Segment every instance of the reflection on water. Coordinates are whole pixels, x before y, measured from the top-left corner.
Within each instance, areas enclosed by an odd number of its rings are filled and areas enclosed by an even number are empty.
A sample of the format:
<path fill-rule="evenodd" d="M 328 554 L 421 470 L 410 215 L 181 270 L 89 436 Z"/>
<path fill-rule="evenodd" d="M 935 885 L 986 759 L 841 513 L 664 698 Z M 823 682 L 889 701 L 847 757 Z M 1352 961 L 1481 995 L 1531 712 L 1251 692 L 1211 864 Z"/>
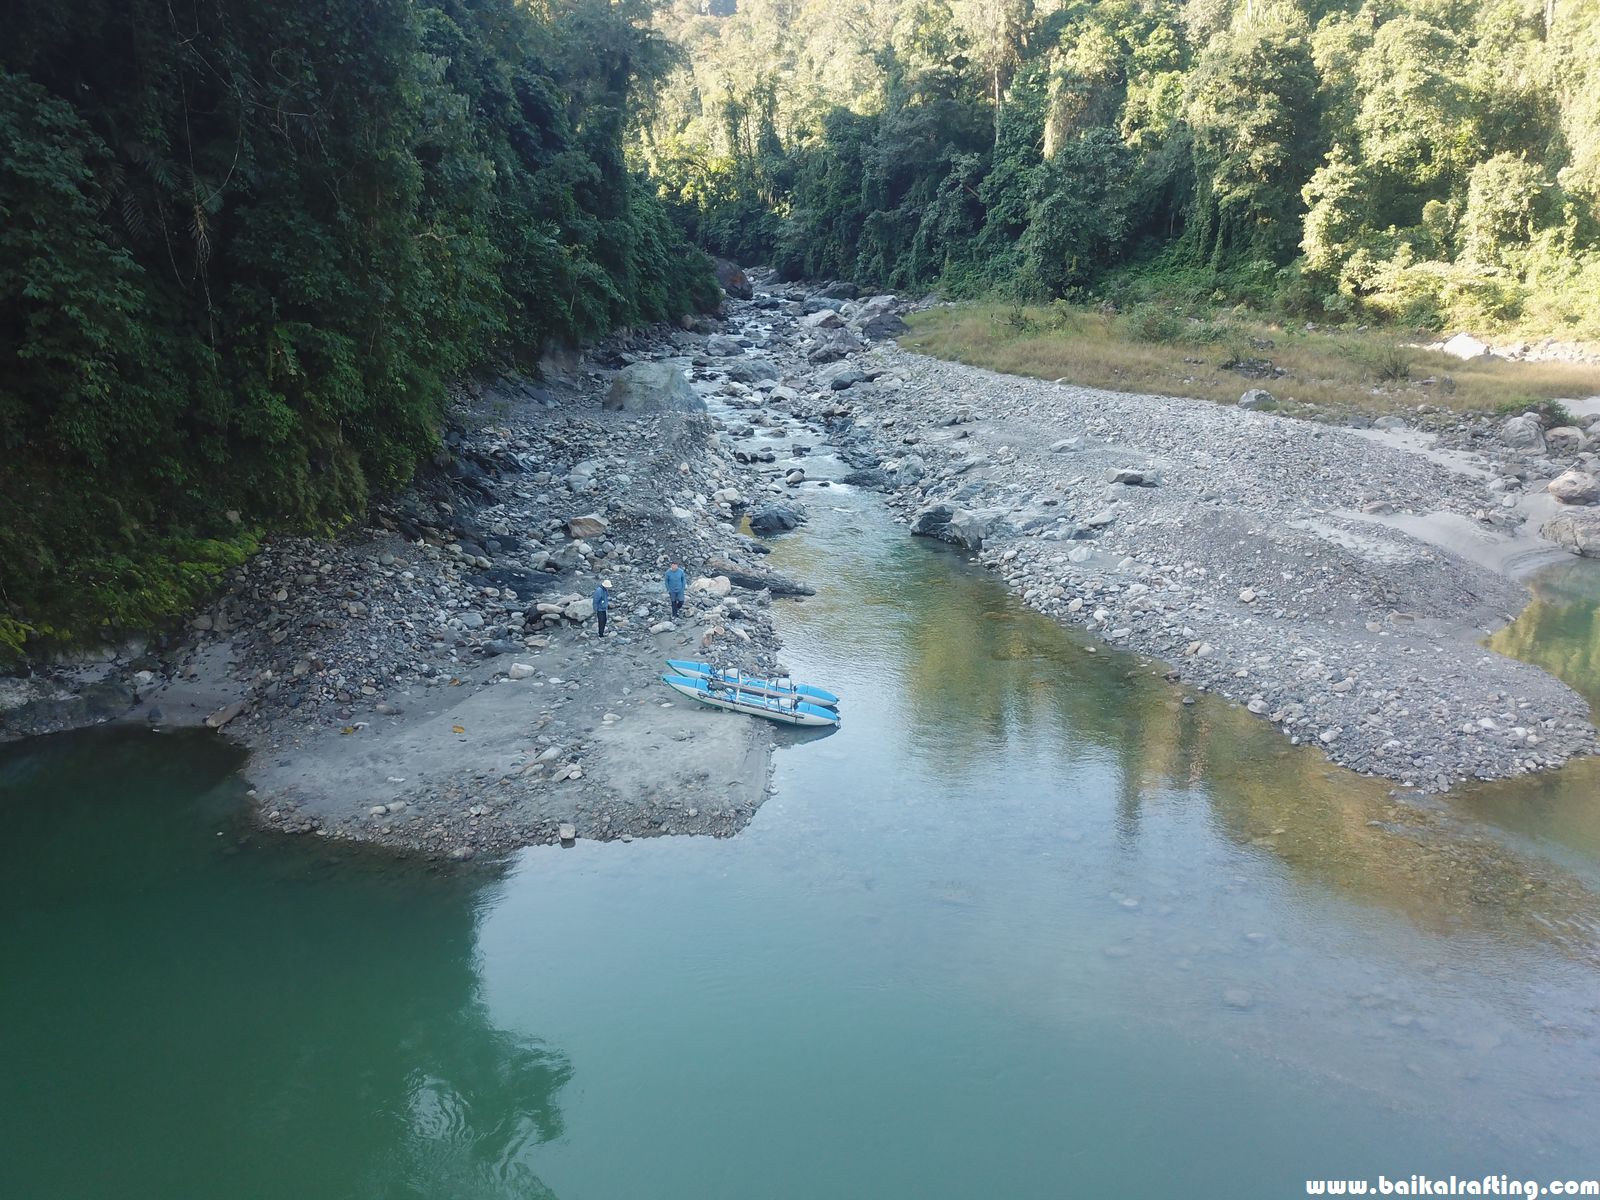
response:
<path fill-rule="evenodd" d="M 241 757 L 217 738 L 101 731 L 0 749 L 0 808 L 8 830 L 0 851 L 0 1029 L 5 1029 L 7 1103 L 0 1118 L 0 1194 L 11 1196 L 537 1196 L 546 1194 L 527 1168 L 530 1149 L 562 1133 L 559 1097 L 572 1072 L 562 1054 L 489 1025 L 477 992 L 473 930 L 492 879 L 427 874 L 308 842 L 240 840 L 238 793 L 229 776 Z M 88 1137 L 93 1152 L 68 1149 Z"/>
<path fill-rule="evenodd" d="M 1071 758 L 1109 767 L 1124 837 L 1135 840 L 1144 804 L 1171 804 L 1180 793 L 1200 792 L 1219 828 L 1235 841 L 1357 899 L 1400 911 L 1421 927 L 1440 932 L 1474 930 L 1544 942 L 1585 961 L 1600 961 L 1600 902 L 1587 883 L 1600 856 L 1597 763 L 1585 761 L 1564 772 L 1475 790 L 1466 806 L 1489 816 L 1537 797 L 1545 814 L 1559 796 L 1571 826 L 1569 842 L 1597 853 L 1562 865 L 1523 855 L 1516 844 L 1462 833 L 1448 805 L 1395 797 L 1391 782 L 1338 769 L 1314 748 L 1291 746 L 1275 728 L 1234 705 L 1207 696 L 1190 705 L 1157 665 L 1115 652 L 1016 603 L 990 578 L 949 549 L 930 541 L 873 537 L 871 513 L 827 512 L 815 519 L 829 534 L 784 542 L 775 558 L 803 578 L 824 575 L 841 583 L 806 604 L 806 622 L 863 657 L 889 640 L 905 658 L 892 665 L 916 718 L 906 733 L 913 756 L 937 768 L 942 777 L 980 788 L 1006 769 L 1007 747 L 1022 729 L 1051 728 Z"/>
<path fill-rule="evenodd" d="M 1188 706 L 1151 664 L 1105 651 L 1019 606 L 982 570 L 893 526 L 873 497 L 810 487 L 811 525 L 778 541 L 773 565 L 818 586 L 818 596 L 780 609 L 788 666 L 844 695 L 845 724 L 825 737 L 781 739 L 772 798 L 738 839 L 668 838 L 529 850 L 499 868 L 455 874 L 385 864 L 328 844 L 247 836 L 234 825 L 233 755 L 216 739 L 99 735 L 0 750 L 0 1016 L 8 1090 L 32 1102 L 0 1106 L 1 1194 L 138 1197 L 819 1197 L 1298 1195 L 1308 1175 L 1592 1175 L 1592 1130 L 1600 1114 L 1599 817 L 1578 800 L 1594 764 L 1425 802 L 1398 799 L 1213 697 Z"/>
<path fill-rule="evenodd" d="M 1492 636 L 1488 644 L 1498 652 L 1539 665 L 1580 692 L 1594 705 L 1600 708 L 1600 563 L 1577 561 L 1546 569 L 1531 581 L 1533 600 L 1515 620 Z"/>

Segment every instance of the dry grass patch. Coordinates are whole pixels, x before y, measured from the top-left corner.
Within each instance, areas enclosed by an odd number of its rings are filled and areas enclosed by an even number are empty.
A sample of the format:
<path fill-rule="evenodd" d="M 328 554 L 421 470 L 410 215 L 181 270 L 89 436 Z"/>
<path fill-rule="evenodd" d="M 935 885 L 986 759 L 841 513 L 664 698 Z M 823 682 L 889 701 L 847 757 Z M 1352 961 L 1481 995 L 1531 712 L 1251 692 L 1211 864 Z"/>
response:
<path fill-rule="evenodd" d="M 1586 364 L 1495 360 L 1471 362 L 1408 346 L 1392 331 L 1307 330 L 1225 316 L 1199 320 L 1148 304 L 1116 315 L 1059 304 L 1021 309 L 999 304 L 974 304 L 940 308 L 913 315 L 901 346 L 931 355 L 1009 373 L 1135 393 L 1204 398 L 1231 405 L 1247 388 L 1264 387 L 1286 404 L 1377 415 L 1428 404 L 1463 412 L 1478 412 L 1600 394 L 1600 370 Z"/>

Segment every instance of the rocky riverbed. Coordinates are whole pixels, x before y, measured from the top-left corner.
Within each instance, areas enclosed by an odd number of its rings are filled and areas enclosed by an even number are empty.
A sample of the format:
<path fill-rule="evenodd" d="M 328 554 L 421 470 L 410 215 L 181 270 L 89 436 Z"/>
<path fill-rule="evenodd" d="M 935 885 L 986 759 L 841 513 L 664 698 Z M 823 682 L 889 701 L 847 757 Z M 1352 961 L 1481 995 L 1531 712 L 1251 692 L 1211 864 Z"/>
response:
<path fill-rule="evenodd" d="M 263 823 L 460 859 L 568 836 L 623 839 L 667 833 L 732 834 L 766 796 L 771 739 L 798 735 L 683 703 L 655 684 L 665 657 L 707 657 L 764 670 L 778 665 L 773 606 L 804 601 L 809 586 L 763 568 L 764 541 L 803 522 L 808 452 L 825 441 L 852 469 L 843 482 L 882 491 L 912 532 L 966 546 L 1036 609 L 1164 664 L 1175 687 L 1221 693 L 1346 766 L 1426 791 L 1552 767 L 1598 748 L 1587 705 L 1573 690 L 1534 667 L 1488 652 L 1480 641 L 1527 601 L 1520 575 L 1567 552 L 1600 551 L 1590 422 L 1549 430 L 1539 417 L 1456 419 L 1433 412 L 1363 430 L 1289 418 L 1254 388 L 1242 406 L 1108 392 L 1004 376 L 899 351 L 904 300 L 760 281 L 724 315 L 623 337 L 532 382 L 509 380 L 458 395 L 442 450 L 410 491 L 378 507 L 364 527 L 335 540 L 277 540 L 243 568 L 180 637 L 0 684 L 0 734 L 16 737 L 110 719 L 220 727 L 254 751 L 248 772 Z M 683 619 L 670 621 L 660 573 L 675 558 L 696 578 Z M 615 584 L 609 637 L 597 639 L 588 596 L 602 577 Z"/>
<path fill-rule="evenodd" d="M 1345 766 L 1425 791 L 1555 767 L 1598 748 L 1588 706 L 1574 690 L 1534 667 L 1488 652 L 1481 638 L 1516 615 L 1529 596 L 1520 578 L 1539 565 L 1599 546 L 1590 414 L 1572 426 L 1548 429 L 1537 414 L 1473 419 L 1421 412 L 1424 434 L 1393 415 L 1365 428 L 1340 427 L 1276 415 L 1271 396 L 1250 388 L 1239 407 L 1103 391 L 1005 376 L 866 343 L 892 334 L 905 304 L 887 297 L 858 302 L 776 285 L 738 315 L 742 351 L 782 384 L 754 383 L 761 420 L 778 413 L 813 423 L 856 469 L 846 480 L 883 491 L 914 532 L 968 547 L 1037 610 L 1092 630 L 1114 646 L 1163 661 L 1172 681 L 1229 697 Z"/>
<path fill-rule="evenodd" d="M 771 466 L 739 464 L 683 369 L 705 335 L 659 329 L 637 341 L 684 362 L 662 367 L 618 342 L 536 386 L 513 380 L 459 396 L 442 451 L 409 492 L 378 507 L 365 527 L 337 540 L 276 540 L 231 577 L 220 597 L 165 646 L 136 644 L 6 685 L 0 720 L 11 737 L 115 719 L 221 728 L 253 751 L 247 772 L 262 822 L 278 830 L 354 838 L 456 859 L 566 836 L 624 839 L 674 832 L 724 835 L 742 828 L 766 794 L 773 729 L 690 704 L 657 685 L 666 657 L 709 657 L 758 669 L 773 666 L 772 606 L 811 589 L 762 569 L 765 545 L 735 528 L 770 485 Z M 682 618 L 674 622 L 660 580 L 671 560 L 682 561 L 693 581 Z M 590 595 L 601 578 L 613 584 L 609 630 L 598 639 Z M 800 518 L 792 506 L 778 506 L 779 526 Z"/>

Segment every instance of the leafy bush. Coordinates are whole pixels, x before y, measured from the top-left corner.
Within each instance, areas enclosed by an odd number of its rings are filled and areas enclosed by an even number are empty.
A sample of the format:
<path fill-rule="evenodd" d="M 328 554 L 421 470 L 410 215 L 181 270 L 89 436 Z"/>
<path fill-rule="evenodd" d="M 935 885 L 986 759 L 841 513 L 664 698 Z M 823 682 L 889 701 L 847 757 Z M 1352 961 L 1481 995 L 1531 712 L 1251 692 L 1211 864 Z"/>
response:
<path fill-rule="evenodd" d="M 1122 321 L 1128 336 L 1134 340 L 1142 342 L 1169 344 L 1179 341 L 1184 332 L 1181 319 L 1168 307 L 1152 304 L 1140 304 L 1129 311 Z"/>

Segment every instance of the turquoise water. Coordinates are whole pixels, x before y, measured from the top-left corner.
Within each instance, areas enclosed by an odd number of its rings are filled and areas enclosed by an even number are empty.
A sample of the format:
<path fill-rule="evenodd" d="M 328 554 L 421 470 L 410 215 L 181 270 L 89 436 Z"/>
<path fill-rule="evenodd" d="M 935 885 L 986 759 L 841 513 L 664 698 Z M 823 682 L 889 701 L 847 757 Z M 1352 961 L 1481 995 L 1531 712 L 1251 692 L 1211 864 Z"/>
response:
<path fill-rule="evenodd" d="M 782 543 L 774 565 L 826 586 L 783 618 L 790 666 L 845 695 L 845 727 L 822 739 L 784 731 L 773 796 L 742 835 L 532 849 L 499 866 L 452 873 L 241 828 L 236 754 L 214 739 L 134 731 L 50 739 L 0 750 L 0 1084 L 0 1195 L 82 1197 L 836 1197 L 1289 1196 L 1320 1175 L 1593 1175 L 1600 1099 L 1600 933 L 1592 773 L 1452 798 L 1434 822 L 1219 702 L 1186 706 L 1150 666 L 1101 651 L 1017 606 L 983 573 L 893 527 L 870 497 L 814 490 L 811 526 Z M 1565 815 L 1556 829 L 1521 819 L 1541 787 Z"/>

